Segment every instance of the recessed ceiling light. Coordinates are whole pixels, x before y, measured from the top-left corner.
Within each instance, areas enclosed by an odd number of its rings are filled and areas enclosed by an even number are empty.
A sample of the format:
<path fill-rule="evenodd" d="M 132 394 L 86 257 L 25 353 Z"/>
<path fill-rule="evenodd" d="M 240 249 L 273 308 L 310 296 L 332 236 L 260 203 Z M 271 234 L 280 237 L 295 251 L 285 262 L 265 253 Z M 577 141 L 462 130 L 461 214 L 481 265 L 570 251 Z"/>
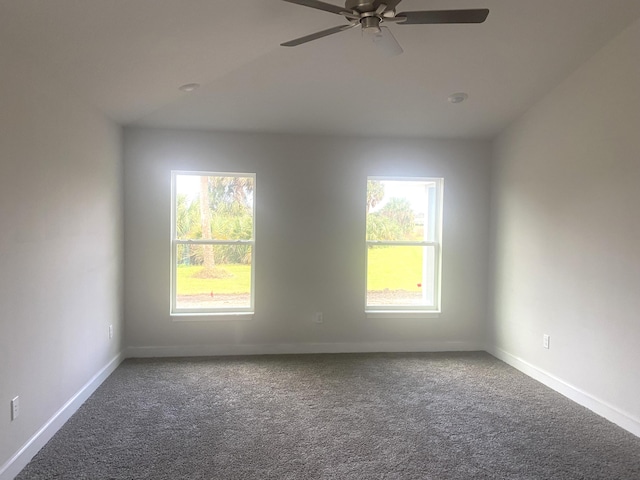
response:
<path fill-rule="evenodd" d="M 180 90 L 184 92 L 192 92 L 200 87 L 200 84 L 196 83 L 187 83 L 189 84 L 185 84 L 179 87 L 179 91 Z"/>
<path fill-rule="evenodd" d="M 463 92 L 457 92 L 459 93 L 455 93 L 451 94 L 448 98 L 448 101 L 453 104 L 455 104 L 460 103 L 464 101 L 468 98 L 468 94 L 467 94 Z"/>

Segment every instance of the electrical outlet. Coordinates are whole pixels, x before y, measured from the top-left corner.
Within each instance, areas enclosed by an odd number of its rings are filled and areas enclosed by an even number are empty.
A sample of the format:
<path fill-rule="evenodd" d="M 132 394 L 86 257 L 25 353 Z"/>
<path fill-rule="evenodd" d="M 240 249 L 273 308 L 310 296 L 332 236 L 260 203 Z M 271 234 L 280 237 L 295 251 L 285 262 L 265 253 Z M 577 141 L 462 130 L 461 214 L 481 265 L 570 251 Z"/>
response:
<path fill-rule="evenodd" d="M 545 349 L 549 349 L 550 347 L 550 337 L 548 334 L 544 334 L 543 337 L 543 346 Z"/>
<path fill-rule="evenodd" d="M 113 325 L 109 325 L 109 339 L 112 339 L 113 337 Z"/>
<path fill-rule="evenodd" d="M 314 322 L 319 324 L 323 323 L 323 313 L 321 312 L 316 312 L 314 315 L 313 320 Z"/>
<path fill-rule="evenodd" d="M 17 396 L 11 400 L 11 419 L 12 421 L 17 419 L 19 415 L 19 396 Z"/>

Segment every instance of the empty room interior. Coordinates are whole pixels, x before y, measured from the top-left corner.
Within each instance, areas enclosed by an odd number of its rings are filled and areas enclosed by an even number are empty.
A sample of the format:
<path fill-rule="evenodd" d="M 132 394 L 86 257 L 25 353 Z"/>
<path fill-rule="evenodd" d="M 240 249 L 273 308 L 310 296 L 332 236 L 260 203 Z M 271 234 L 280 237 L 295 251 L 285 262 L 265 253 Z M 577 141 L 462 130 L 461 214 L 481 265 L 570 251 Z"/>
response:
<path fill-rule="evenodd" d="M 0 478 L 308 478 L 313 479 L 640 478 L 640 2 L 636 0 L 328 0 L 84 0 L 0 0 Z"/>

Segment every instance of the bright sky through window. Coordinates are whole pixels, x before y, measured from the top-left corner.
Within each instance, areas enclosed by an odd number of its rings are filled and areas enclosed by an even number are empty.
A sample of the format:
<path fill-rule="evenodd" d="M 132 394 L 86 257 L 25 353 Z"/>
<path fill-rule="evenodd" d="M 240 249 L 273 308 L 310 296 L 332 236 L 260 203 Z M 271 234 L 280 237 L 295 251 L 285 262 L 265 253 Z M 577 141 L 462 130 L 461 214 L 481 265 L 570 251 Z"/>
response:
<path fill-rule="evenodd" d="M 371 212 L 379 211 L 391 198 L 405 198 L 410 202 L 413 212 L 425 214 L 427 205 L 425 201 L 425 183 L 420 181 L 401 181 L 387 180 L 381 182 L 384 186 L 385 194 L 384 198 L 376 206 L 371 209 Z"/>

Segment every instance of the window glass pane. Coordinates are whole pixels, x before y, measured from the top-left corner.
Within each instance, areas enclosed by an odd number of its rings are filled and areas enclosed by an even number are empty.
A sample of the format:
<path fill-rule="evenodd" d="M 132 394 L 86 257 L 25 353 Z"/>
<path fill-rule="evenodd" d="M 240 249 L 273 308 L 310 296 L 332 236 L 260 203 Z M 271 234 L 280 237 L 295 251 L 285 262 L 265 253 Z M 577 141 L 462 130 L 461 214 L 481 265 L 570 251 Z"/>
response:
<path fill-rule="evenodd" d="M 435 246 L 368 246 L 367 253 L 367 306 L 417 306 L 430 307 L 435 305 L 434 297 L 435 289 Z"/>
<path fill-rule="evenodd" d="M 206 176 L 181 174 L 176 176 L 176 238 L 182 240 L 192 239 L 237 240 L 247 240 L 253 238 L 253 208 L 254 178 L 250 176 Z"/>
<path fill-rule="evenodd" d="M 435 183 L 427 181 L 395 180 L 383 180 L 369 179 L 367 183 L 367 241 L 433 241 L 435 234 L 429 221 L 434 219 L 430 213 L 435 207 Z"/>
<path fill-rule="evenodd" d="M 250 290 L 251 286 L 251 260 L 252 250 L 250 245 L 182 245 L 178 244 L 176 254 L 177 263 L 176 268 L 176 309 L 231 308 L 249 308 L 251 304 Z M 211 254 L 217 260 L 213 266 L 204 266 L 203 259 Z"/>

